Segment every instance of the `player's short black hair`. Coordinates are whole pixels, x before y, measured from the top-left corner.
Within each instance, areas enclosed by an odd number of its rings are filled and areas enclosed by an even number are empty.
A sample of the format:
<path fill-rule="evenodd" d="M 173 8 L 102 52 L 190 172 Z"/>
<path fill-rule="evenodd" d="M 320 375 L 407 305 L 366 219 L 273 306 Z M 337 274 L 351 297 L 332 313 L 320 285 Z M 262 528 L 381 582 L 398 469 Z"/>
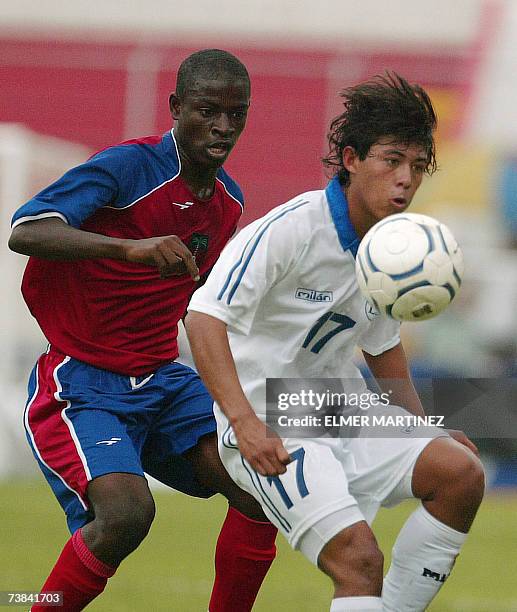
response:
<path fill-rule="evenodd" d="M 416 144 L 423 147 L 427 153 L 427 173 L 432 174 L 437 168 L 434 135 L 437 123 L 437 117 L 429 96 L 421 86 L 409 83 L 395 72 L 386 72 L 384 76 L 378 75 L 363 83 L 344 89 L 341 93 L 345 110 L 331 122 L 328 135 L 329 153 L 323 160 L 324 165 L 334 170 L 343 186 L 349 184 L 349 172 L 344 168 L 342 155 L 346 146 L 353 147 L 361 160 L 365 159 L 371 146 L 384 137 L 393 137 L 394 142 L 403 143 L 407 145 Z"/>
<path fill-rule="evenodd" d="M 243 63 L 236 57 L 230 53 L 226 51 L 218 49 L 205 49 L 196 52 L 185 59 L 181 64 L 177 74 L 176 95 L 181 99 L 185 94 L 189 87 L 197 78 L 216 79 L 220 77 L 231 77 L 245 81 L 248 85 L 248 91 L 250 91 L 250 78 L 247 70 Z"/>

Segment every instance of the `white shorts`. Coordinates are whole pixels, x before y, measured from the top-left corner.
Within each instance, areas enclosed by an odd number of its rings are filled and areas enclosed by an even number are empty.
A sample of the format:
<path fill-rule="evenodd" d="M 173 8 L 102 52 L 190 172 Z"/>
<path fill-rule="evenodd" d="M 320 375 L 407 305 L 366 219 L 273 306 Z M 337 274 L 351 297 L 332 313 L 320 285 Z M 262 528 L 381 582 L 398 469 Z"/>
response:
<path fill-rule="evenodd" d="M 219 452 L 224 466 L 236 484 L 255 497 L 272 523 L 278 527 L 294 549 L 299 548 L 304 535 L 320 523 L 324 527 L 318 531 L 321 542 L 316 551 L 312 545 L 310 554 L 302 547 L 303 551 L 314 564 L 324 544 L 346 527 L 364 519 L 371 525 L 380 506 L 390 507 L 412 497 L 411 481 L 414 466 L 422 450 L 435 438 L 448 435 L 444 429 L 429 427 L 400 430 L 399 437 L 387 438 L 374 437 L 340 438 L 284 438 L 283 443 L 293 460 L 287 467 L 287 472 L 279 477 L 265 477 L 258 474 L 240 454 L 233 431 L 218 407 L 214 406 L 218 427 Z M 404 409 L 394 406 L 382 406 L 383 414 L 408 414 Z M 323 520 L 332 515 L 330 522 Z"/>

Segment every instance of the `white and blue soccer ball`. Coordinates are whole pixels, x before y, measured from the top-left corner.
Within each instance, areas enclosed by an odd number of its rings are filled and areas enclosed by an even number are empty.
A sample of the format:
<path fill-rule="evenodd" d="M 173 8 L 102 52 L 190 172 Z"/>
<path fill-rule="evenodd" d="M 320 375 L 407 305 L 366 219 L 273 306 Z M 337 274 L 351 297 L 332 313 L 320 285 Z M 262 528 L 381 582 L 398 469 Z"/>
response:
<path fill-rule="evenodd" d="M 359 246 L 356 259 L 356 273 L 359 286 L 366 299 L 379 313 L 400 321 L 422 321 L 436 316 L 447 307 L 459 291 L 464 270 L 462 253 L 451 231 L 436 219 L 425 215 L 412 213 L 400 213 L 387 217 L 373 226 L 363 238 Z"/>

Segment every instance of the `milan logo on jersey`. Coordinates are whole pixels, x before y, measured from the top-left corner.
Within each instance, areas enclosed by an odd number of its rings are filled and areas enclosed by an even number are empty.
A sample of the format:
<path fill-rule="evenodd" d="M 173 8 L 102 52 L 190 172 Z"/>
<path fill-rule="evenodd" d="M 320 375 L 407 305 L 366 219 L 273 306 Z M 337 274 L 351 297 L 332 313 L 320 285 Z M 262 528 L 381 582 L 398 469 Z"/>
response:
<path fill-rule="evenodd" d="M 295 298 L 315 302 L 333 302 L 333 291 L 319 291 L 311 289 L 301 288 L 297 288 L 295 294 Z"/>

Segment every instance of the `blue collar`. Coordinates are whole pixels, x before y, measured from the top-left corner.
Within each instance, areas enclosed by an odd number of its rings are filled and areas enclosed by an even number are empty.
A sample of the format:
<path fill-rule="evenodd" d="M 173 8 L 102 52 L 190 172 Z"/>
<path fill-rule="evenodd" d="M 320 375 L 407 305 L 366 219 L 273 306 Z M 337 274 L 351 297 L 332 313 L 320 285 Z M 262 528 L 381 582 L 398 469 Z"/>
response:
<path fill-rule="evenodd" d="M 349 217 L 348 204 L 341 185 L 336 175 L 328 184 L 325 191 L 330 211 L 338 236 L 341 245 L 344 251 L 350 250 L 355 259 L 360 241 L 352 224 Z"/>

